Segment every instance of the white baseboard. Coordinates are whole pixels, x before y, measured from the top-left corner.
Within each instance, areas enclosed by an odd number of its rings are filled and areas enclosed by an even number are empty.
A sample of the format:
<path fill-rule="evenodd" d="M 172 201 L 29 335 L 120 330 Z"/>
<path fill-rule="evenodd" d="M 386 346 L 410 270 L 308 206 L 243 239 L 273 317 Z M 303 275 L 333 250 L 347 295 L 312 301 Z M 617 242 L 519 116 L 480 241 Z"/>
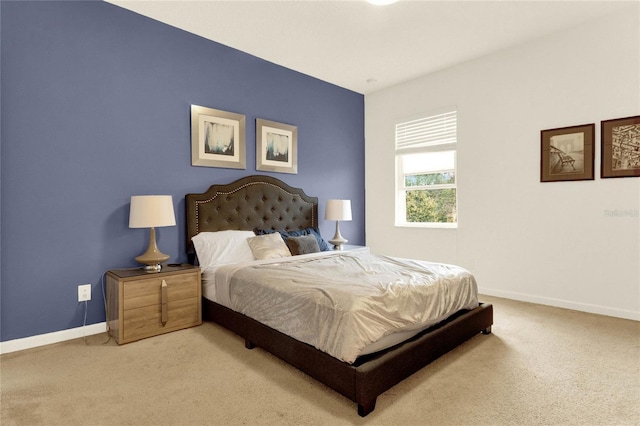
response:
<path fill-rule="evenodd" d="M 603 306 L 580 303 L 559 299 L 549 298 L 525 294 L 485 288 L 479 288 L 479 293 L 486 295 L 562 308 L 632 320 L 640 321 L 640 312 L 620 309 Z M 106 322 L 81 327 L 44 334 L 4 342 L 0 342 L 0 354 L 8 353 L 42 346 L 91 335 L 102 333 L 106 331 Z"/>
<path fill-rule="evenodd" d="M 101 333 L 107 331 L 106 322 L 102 322 L 81 327 L 70 329 L 39 335 L 2 342 L 0 342 L 0 354 L 8 353 L 37 347 L 65 341 Z"/>
<path fill-rule="evenodd" d="M 640 321 L 640 312 L 615 308 L 604 306 L 581 303 L 559 299 L 536 296 L 532 295 L 485 288 L 478 288 L 480 294 L 533 303 L 585 312 L 632 320 Z"/>

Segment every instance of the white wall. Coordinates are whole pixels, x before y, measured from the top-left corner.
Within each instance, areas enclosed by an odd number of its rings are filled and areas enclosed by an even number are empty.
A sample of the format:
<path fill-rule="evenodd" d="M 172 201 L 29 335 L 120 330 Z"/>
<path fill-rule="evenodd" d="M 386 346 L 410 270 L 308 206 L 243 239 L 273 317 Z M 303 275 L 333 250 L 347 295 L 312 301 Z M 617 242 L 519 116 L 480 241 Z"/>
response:
<path fill-rule="evenodd" d="M 624 13 L 620 13 L 387 89 L 365 96 L 367 245 L 376 253 L 458 264 L 471 270 L 476 275 L 481 293 L 640 320 L 640 178 L 600 179 L 600 120 L 640 115 L 640 6 L 636 3 Z M 458 108 L 458 175 L 459 227 L 455 229 L 394 228 L 394 126 L 396 122 L 420 116 L 450 105 Z M 588 123 L 596 123 L 595 181 L 540 183 L 540 130 Z"/>

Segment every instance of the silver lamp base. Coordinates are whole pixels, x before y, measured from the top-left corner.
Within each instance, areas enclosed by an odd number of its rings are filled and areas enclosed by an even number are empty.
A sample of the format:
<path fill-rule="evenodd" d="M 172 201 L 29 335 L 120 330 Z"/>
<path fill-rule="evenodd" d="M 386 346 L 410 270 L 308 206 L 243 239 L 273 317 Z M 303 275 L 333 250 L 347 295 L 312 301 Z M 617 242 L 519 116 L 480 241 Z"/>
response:
<path fill-rule="evenodd" d="M 162 267 L 162 265 L 160 264 L 152 264 L 144 266 L 141 268 L 147 272 L 157 272 L 161 271 Z"/>

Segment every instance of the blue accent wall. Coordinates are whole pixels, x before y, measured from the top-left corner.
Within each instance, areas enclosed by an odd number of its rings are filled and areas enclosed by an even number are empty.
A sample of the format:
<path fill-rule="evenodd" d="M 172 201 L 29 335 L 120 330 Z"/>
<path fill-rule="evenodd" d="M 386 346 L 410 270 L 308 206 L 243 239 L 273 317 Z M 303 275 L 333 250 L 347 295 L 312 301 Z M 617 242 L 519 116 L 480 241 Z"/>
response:
<path fill-rule="evenodd" d="M 270 174 L 319 198 L 321 217 L 327 198 L 352 199 L 354 220 L 340 225 L 343 235 L 355 244 L 364 244 L 364 96 L 285 68 L 103 2 L 0 1 L 1 37 L 1 121 L 0 340 L 5 341 L 83 326 L 84 304 L 77 302 L 77 285 L 92 283 L 92 299 L 88 304 L 87 325 L 106 321 L 101 279 L 107 269 L 137 266 L 133 258 L 144 251 L 148 242 L 148 230 L 127 228 L 130 195 L 149 194 L 172 194 L 178 226 L 158 229 L 158 246 L 176 262 L 185 261 L 184 194 L 205 191 L 210 184 L 229 182 L 255 172 L 255 121 L 257 117 L 298 126 L 298 175 Z M 247 170 L 190 166 L 190 104 L 246 114 Z M 320 229 L 327 239 L 333 235 L 334 225 L 321 219 Z"/>

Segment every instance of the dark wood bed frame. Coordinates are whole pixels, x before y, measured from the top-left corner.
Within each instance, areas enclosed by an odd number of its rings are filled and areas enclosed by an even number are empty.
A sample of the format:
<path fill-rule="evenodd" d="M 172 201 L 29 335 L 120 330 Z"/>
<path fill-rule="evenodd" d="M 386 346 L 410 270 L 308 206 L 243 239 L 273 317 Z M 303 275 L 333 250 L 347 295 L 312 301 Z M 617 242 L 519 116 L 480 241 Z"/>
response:
<path fill-rule="evenodd" d="M 345 363 L 307 344 L 301 342 L 223 306 L 203 298 L 203 319 L 217 323 L 243 337 L 247 348 L 261 347 L 281 359 L 357 403 L 359 416 L 365 416 L 374 410 L 377 396 L 447 352 L 480 333 L 489 334 L 493 323 L 493 309 L 491 304 L 481 303 L 477 309 L 458 312 L 445 321 L 396 346 L 377 353 L 360 357 L 352 364 Z M 247 176 L 227 185 L 213 185 L 203 194 L 186 194 L 187 228 L 187 243 L 189 260 L 194 263 L 195 255 L 190 239 L 200 232 L 209 232 L 225 230 L 283 229 L 292 230 L 318 226 L 318 197 L 309 197 L 300 189 L 294 188 L 275 178 L 267 176 Z"/>

